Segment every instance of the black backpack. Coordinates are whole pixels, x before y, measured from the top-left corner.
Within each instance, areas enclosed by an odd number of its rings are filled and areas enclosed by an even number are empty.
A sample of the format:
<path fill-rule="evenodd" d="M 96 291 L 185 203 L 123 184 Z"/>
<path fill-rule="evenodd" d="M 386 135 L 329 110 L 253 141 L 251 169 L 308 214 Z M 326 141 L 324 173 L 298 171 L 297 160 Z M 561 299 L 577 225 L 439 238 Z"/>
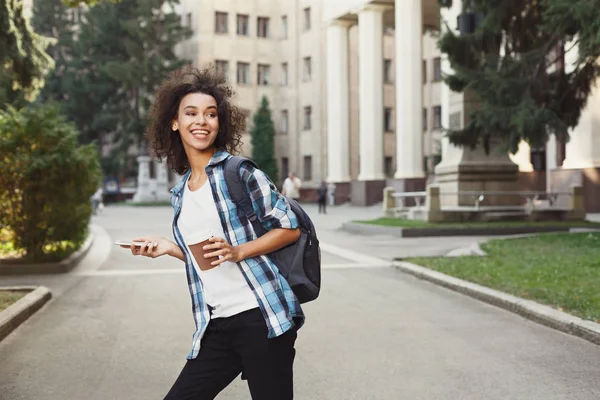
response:
<path fill-rule="evenodd" d="M 321 260 L 319 243 L 313 223 L 309 217 L 296 200 L 287 198 L 292 210 L 297 217 L 301 234 L 296 242 L 287 246 L 268 255 L 277 267 L 282 275 L 288 282 L 300 303 L 305 303 L 316 299 L 319 295 L 321 280 Z M 242 162 L 248 162 L 258 169 L 254 161 L 238 156 L 232 156 L 226 162 L 224 169 L 225 180 L 232 200 L 248 219 L 251 223 L 257 236 L 265 235 L 266 231 L 254 212 L 251 201 L 240 176 L 240 170 Z"/>

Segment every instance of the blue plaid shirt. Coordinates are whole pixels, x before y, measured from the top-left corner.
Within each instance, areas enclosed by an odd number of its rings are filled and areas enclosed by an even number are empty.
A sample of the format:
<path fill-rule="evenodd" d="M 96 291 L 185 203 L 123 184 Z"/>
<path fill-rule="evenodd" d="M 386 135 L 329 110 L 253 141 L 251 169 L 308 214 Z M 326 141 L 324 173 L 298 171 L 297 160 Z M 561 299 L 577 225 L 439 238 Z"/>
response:
<path fill-rule="evenodd" d="M 269 339 L 278 336 L 295 326 L 299 328 L 304 323 L 304 316 L 299 302 L 288 284 L 268 256 L 257 256 L 237 263 L 250 287 L 255 295 L 267 325 Z M 279 228 L 294 229 L 298 227 L 298 222 L 286 199 L 278 191 L 266 174 L 248 163 L 242 163 L 240 175 L 250 196 L 255 213 L 266 230 Z M 206 171 L 225 236 L 226 241 L 235 246 L 257 238 L 251 223 L 231 199 L 224 177 L 224 162 L 232 155 L 219 149 L 212 157 L 206 168 Z M 185 245 L 178 227 L 178 218 L 181 211 L 184 186 L 191 172 L 189 169 L 180 182 L 172 190 L 171 202 L 174 208 L 173 232 L 175 240 L 184 253 L 188 285 L 191 296 L 196 329 L 193 335 L 193 347 L 187 358 L 192 359 L 197 357 L 203 335 L 210 320 L 210 312 L 204 300 L 202 282 L 192 263 L 192 256 Z"/>

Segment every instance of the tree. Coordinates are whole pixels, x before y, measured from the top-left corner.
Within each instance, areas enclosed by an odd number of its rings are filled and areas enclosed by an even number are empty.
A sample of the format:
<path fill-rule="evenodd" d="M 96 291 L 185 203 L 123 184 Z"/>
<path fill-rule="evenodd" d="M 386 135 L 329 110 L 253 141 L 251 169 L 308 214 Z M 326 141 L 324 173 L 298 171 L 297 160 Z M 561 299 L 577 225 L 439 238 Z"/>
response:
<path fill-rule="evenodd" d="M 52 82 L 44 93 L 48 98 L 60 100 L 69 119 L 75 122 L 82 133 L 81 140 L 86 143 L 95 140 L 106 142 L 110 137 L 116 147 L 102 163 L 107 173 L 123 176 L 127 174 L 127 152 L 133 144 L 139 146 L 145 143 L 142 139 L 146 123 L 146 115 L 153 92 L 172 70 L 182 67 L 186 61 L 177 57 L 174 52 L 175 45 L 190 35 L 191 31 L 181 25 L 180 17 L 174 10 L 177 0 L 125 0 L 118 2 L 103 2 L 89 9 L 79 23 L 76 40 L 71 40 L 72 36 L 62 17 L 54 18 L 49 25 L 54 33 L 66 32 L 63 36 L 62 50 L 67 56 L 56 62 L 61 66 L 52 77 Z M 55 9 L 43 4 L 50 13 L 60 8 L 59 0 L 43 0 L 42 3 L 54 3 Z M 40 21 L 48 20 L 49 16 L 40 16 Z M 142 152 L 146 151 L 143 145 Z"/>
<path fill-rule="evenodd" d="M 77 138 L 78 133 L 74 125 L 66 121 L 56 105 L 35 103 L 18 110 L 11 107 L 0 113 L 0 202 L 3 206 L 0 212 L 1 222 L 13 232 L 12 241 L 15 249 L 25 249 L 27 258 L 36 261 L 46 261 L 48 257 L 60 257 L 66 240 L 76 250 L 86 238 L 91 211 L 90 198 L 100 183 L 100 171 L 96 149 L 91 145 L 79 146 Z"/>
<path fill-rule="evenodd" d="M 46 47 L 51 44 L 52 40 L 37 34 L 33 31 L 27 19 L 24 15 L 23 2 L 19 0 L 5 0 L 0 3 L 0 80 L 7 88 L 9 83 L 12 89 L 5 89 L 1 99 L 5 102 L 10 102 L 21 92 L 27 100 L 33 100 L 43 85 L 45 76 L 53 67 L 53 61 L 45 51 Z"/>
<path fill-rule="evenodd" d="M 273 182 L 277 181 L 278 173 L 277 164 L 275 158 L 275 149 L 274 145 L 275 135 L 275 130 L 267 98 L 263 96 L 260 107 L 253 119 L 253 127 L 251 133 L 252 157 L 255 163 L 270 177 Z"/>
<path fill-rule="evenodd" d="M 478 25 L 475 29 L 463 31 L 459 36 L 447 28 L 439 40 L 440 50 L 447 55 L 454 73 L 444 79 L 454 92 L 464 92 L 472 103 L 463 129 L 448 129 L 449 140 L 454 144 L 473 148 L 482 144 L 488 152 L 491 146 L 501 143 L 514 153 L 522 139 L 534 146 L 543 146 L 552 132 L 562 141 L 568 140 L 569 129 L 576 126 L 591 90 L 600 73 L 597 61 L 600 56 L 600 21 L 597 17 L 600 0 L 530 0 L 508 1 L 486 0 L 463 0 L 463 14 L 459 17 L 460 21 Z M 570 72 L 564 68 L 565 53 L 578 52 L 577 60 Z M 439 0 L 441 6 L 448 6 L 449 0 Z"/>

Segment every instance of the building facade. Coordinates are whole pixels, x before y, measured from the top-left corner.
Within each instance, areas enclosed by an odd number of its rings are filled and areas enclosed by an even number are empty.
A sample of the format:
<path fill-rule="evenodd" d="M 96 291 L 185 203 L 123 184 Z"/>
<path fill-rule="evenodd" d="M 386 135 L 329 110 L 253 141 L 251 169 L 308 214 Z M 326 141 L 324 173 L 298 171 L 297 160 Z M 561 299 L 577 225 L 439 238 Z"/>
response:
<path fill-rule="evenodd" d="M 262 95 L 269 100 L 276 129 L 276 155 L 279 167 L 279 182 L 292 170 L 303 180 L 305 189 L 315 188 L 324 180 L 329 180 L 327 162 L 327 108 L 333 106 L 327 99 L 327 75 L 328 31 L 323 16 L 323 8 L 327 5 L 325 0 L 297 0 L 285 3 L 272 0 L 255 0 L 251 1 L 183 0 L 179 6 L 182 22 L 194 31 L 193 36 L 179 47 L 180 56 L 188 58 L 198 67 L 212 63 L 227 76 L 238 94 L 237 103 L 251 114 L 258 109 Z M 426 34 L 423 41 L 424 97 L 422 114 L 423 122 L 423 153 L 418 157 L 424 169 L 431 173 L 441 154 L 440 135 L 441 110 L 439 92 L 441 74 L 439 53 L 433 35 Z M 395 85 L 395 37 L 393 27 L 381 25 L 384 36 L 380 73 L 383 77 L 384 108 L 378 117 L 379 132 L 385 143 L 381 166 L 386 176 L 393 177 L 396 166 L 395 134 L 396 130 Z M 345 43 L 350 59 L 350 70 L 346 82 L 335 82 L 353 94 L 353 113 L 348 122 L 351 133 L 351 139 L 347 151 L 349 179 L 357 179 L 359 174 L 358 102 L 359 94 L 358 68 L 359 62 L 358 26 L 349 29 L 349 41 Z M 248 133 L 244 137 L 244 155 L 251 155 L 250 137 Z M 306 190 L 303 195 L 310 197 L 312 191 Z"/>
<path fill-rule="evenodd" d="M 249 131 L 253 114 L 258 108 L 264 95 L 269 101 L 276 130 L 275 146 L 279 169 L 279 182 L 290 172 L 294 172 L 305 181 L 307 187 L 311 187 L 324 178 L 324 151 L 323 146 L 325 135 L 323 128 L 323 81 L 322 62 L 325 50 L 322 42 L 321 0 L 298 0 L 287 2 L 268 0 L 182 0 L 179 8 L 183 23 L 194 31 L 193 36 L 178 47 L 180 55 L 189 59 L 197 66 L 213 64 L 228 77 L 237 94 L 236 103 L 249 113 Z M 249 156 L 252 152 L 250 135 L 247 131 L 243 138 L 243 154 Z"/>

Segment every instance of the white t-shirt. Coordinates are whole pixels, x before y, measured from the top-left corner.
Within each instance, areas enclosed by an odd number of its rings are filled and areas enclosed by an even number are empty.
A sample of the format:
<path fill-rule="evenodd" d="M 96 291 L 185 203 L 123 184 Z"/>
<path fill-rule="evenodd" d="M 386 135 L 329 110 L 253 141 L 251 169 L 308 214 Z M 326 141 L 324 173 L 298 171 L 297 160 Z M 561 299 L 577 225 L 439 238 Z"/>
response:
<path fill-rule="evenodd" d="M 244 311 L 258 307 L 257 299 L 237 264 L 229 261 L 224 262 L 217 266 L 208 270 L 202 271 L 193 257 L 192 258 L 194 267 L 199 275 L 202 282 L 204 298 L 207 304 L 213 308 L 211 318 L 229 317 Z M 189 240 L 194 237 L 195 233 L 209 229 L 214 237 L 225 237 L 215 203 L 212 194 L 211 184 L 207 181 L 202 187 L 195 191 L 190 191 L 187 181 L 184 188 L 182 207 L 177 223 L 186 246 L 195 243 Z"/>
<path fill-rule="evenodd" d="M 285 196 L 290 198 L 297 199 L 301 196 L 299 190 L 302 184 L 301 180 L 299 178 L 295 177 L 294 176 L 293 182 L 289 177 L 284 180 L 283 187 L 284 191 L 285 189 Z"/>

